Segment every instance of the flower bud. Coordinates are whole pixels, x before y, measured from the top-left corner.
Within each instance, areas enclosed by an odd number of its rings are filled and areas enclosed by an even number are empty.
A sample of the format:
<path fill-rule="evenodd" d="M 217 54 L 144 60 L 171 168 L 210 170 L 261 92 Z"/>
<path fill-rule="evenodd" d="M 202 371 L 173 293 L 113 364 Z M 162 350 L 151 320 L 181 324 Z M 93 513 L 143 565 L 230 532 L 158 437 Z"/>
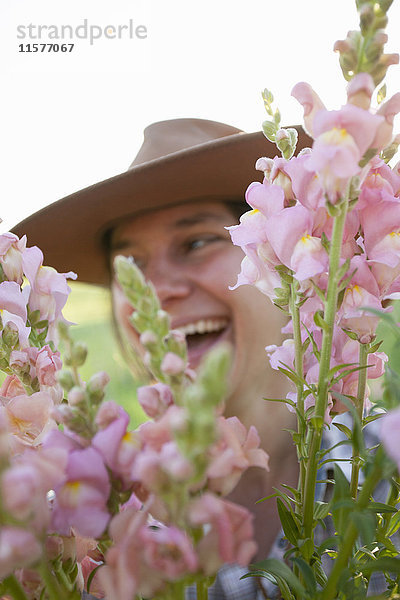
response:
<path fill-rule="evenodd" d="M 181 357 L 176 354 L 172 352 L 167 352 L 163 359 L 161 364 L 161 368 L 162 372 L 168 375 L 177 375 L 183 372 L 186 366 L 185 362 Z"/>
<path fill-rule="evenodd" d="M 18 327 L 10 320 L 5 326 L 3 330 L 2 338 L 3 342 L 6 346 L 10 348 L 14 348 L 18 344 L 19 340 Z"/>
<path fill-rule="evenodd" d="M 273 159 L 266 157 L 260 157 L 257 161 L 256 160 L 255 169 L 264 172 L 265 177 L 269 178 L 268 177 L 268 176 L 272 169 L 274 164 Z"/>
<path fill-rule="evenodd" d="M 151 418 L 155 419 L 160 418 L 171 404 L 173 404 L 173 395 L 171 389 L 166 385 L 158 382 L 157 384 L 139 387 L 137 391 L 137 397 L 140 404 L 147 415 Z"/>
<path fill-rule="evenodd" d="M 26 352 L 21 351 L 13 350 L 10 354 L 9 364 L 13 371 L 18 374 L 27 373 L 30 369 L 30 365 L 28 356 Z"/>
<path fill-rule="evenodd" d="M 368 110 L 370 106 L 372 94 L 373 94 L 375 86 L 372 77 L 367 73 L 360 73 L 353 78 L 348 84 L 347 91 L 348 102 L 363 109 Z"/>
<path fill-rule="evenodd" d="M 63 540 L 60 536 L 52 535 L 51 536 L 47 536 L 46 541 L 46 554 L 50 560 L 54 560 L 61 556 L 63 552 L 64 548 Z"/>
<path fill-rule="evenodd" d="M 61 404 L 51 409 L 51 415 L 57 423 L 62 423 L 66 425 L 70 423 L 74 416 L 74 412 L 72 408 L 66 404 Z"/>
<path fill-rule="evenodd" d="M 102 371 L 92 376 L 88 383 L 86 388 L 92 402 L 100 403 L 104 396 L 104 389 L 110 380 L 109 376 L 106 372 Z"/>
<path fill-rule="evenodd" d="M 83 342 L 79 341 L 74 343 L 72 348 L 70 354 L 65 356 L 65 363 L 70 366 L 79 367 L 83 365 L 87 357 L 88 350 L 87 345 Z"/>
<path fill-rule="evenodd" d="M 22 258 L 22 254 L 20 250 L 11 245 L 9 249 L 2 258 L 1 262 L 4 273 L 9 281 L 15 281 L 18 283 L 22 283 L 23 273 Z"/>
<path fill-rule="evenodd" d="M 82 405 L 85 403 L 86 397 L 85 390 L 82 388 L 78 386 L 73 386 L 68 393 L 68 403 L 72 406 L 77 406 Z"/>
<path fill-rule="evenodd" d="M 179 356 L 183 359 L 187 358 L 186 357 L 187 349 L 186 342 L 186 338 L 184 333 L 178 330 L 171 330 L 165 340 L 168 350 L 169 351 Z"/>
<path fill-rule="evenodd" d="M 373 23 L 375 18 L 375 15 L 373 7 L 371 4 L 365 4 L 360 7 L 359 11 L 360 21 L 360 28 L 364 36 Z"/>
<path fill-rule="evenodd" d="M 159 333 L 160 337 L 163 337 L 168 334 L 170 326 L 170 318 L 167 312 L 161 309 L 159 309 L 156 316 L 157 332 Z"/>
<path fill-rule="evenodd" d="M 75 381 L 71 372 L 71 371 L 63 369 L 63 370 L 58 371 L 56 374 L 56 378 L 65 391 L 67 391 L 67 392 L 73 388 L 75 384 Z"/>
<path fill-rule="evenodd" d="M 154 348 L 157 344 L 159 340 L 155 333 L 154 332 L 150 330 L 145 330 L 140 336 L 140 341 L 141 345 L 147 348 Z"/>
<path fill-rule="evenodd" d="M 120 417 L 121 407 L 113 401 L 111 400 L 101 404 L 95 418 L 95 422 L 97 426 L 101 429 L 105 429 L 107 427 L 113 422 Z"/>

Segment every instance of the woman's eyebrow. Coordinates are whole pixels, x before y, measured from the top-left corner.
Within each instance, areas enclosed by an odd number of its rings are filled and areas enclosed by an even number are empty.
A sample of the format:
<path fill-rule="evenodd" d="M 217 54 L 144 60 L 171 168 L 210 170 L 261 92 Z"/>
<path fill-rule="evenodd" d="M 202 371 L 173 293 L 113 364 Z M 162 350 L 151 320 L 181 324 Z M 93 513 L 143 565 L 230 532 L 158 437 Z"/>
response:
<path fill-rule="evenodd" d="M 204 212 L 178 219 L 173 225 L 173 227 L 178 228 L 182 228 L 199 224 L 209 221 L 218 222 L 225 222 L 226 218 L 226 215 L 217 215 L 213 212 Z"/>
<path fill-rule="evenodd" d="M 132 240 L 128 239 L 123 239 L 123 238 L 119 240 L 114 240 L 112 239 L 110 243 L 110 250 L 124 250 L 128 248 L 133 246 L 133 244 Z"/>

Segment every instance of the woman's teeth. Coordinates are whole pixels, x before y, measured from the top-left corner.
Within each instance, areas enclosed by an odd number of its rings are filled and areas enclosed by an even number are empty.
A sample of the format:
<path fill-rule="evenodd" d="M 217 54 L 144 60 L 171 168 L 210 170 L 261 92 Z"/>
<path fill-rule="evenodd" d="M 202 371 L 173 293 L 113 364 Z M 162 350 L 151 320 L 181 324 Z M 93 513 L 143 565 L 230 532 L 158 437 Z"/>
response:
<path fill-rule="evenodd" d="M 185 335 L 212 333 L 220 331 L 226 328 L 228 321 L 227 319 L 208 319 L 204 320 L 200 320 L 192 323 L 190 323 L 178 328 L 177 329 Z"/>

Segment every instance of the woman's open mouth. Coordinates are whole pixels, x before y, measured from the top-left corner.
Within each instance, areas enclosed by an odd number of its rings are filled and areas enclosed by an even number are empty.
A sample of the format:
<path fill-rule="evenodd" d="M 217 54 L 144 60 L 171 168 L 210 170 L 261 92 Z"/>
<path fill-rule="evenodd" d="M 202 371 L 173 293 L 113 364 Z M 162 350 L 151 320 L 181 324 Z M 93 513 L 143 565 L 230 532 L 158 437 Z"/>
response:
<path fill-rule="evenodd" d="M 230 325 L 228 318 L 217 318 L 213 319 L 203 319 L 189 323 L 183 326 L 176 328 L 185 335 L 188 349 L 188 360 L 190 368 L 196 368 L 200 362 L 205 353 L 211 349 L 214 344 L 225 340 L 229 337 Z"/>

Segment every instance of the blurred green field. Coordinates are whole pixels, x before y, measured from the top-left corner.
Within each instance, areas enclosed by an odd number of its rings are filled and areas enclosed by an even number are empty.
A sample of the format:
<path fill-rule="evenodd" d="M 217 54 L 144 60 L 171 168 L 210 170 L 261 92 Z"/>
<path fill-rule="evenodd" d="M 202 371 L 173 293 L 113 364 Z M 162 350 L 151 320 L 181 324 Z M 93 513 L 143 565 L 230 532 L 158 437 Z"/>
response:
<path fill-rule="evenodd" d="M 83 379 L 87 380 L 95 373 L 99 371 L 106 371 L 111 379 L 107 389 L 106 399 L 113 399 L 123 406 L 130 415 L 132 428 L 136 426 L 145 420 L 145 416 L 136 399 L 136 389 L 140 382 L 135 381 L 122 356 L 115 338 L 110 318 L 111 310 L 109 291 L 100 287 L 80 283 L 70 282 L 72 291 L 63 312 L 66 319 L 74 323 L 70 330 L 73 339 L 85 342 L 88 347 L 88 357 L 86 363 L 80 370 Z"/>

